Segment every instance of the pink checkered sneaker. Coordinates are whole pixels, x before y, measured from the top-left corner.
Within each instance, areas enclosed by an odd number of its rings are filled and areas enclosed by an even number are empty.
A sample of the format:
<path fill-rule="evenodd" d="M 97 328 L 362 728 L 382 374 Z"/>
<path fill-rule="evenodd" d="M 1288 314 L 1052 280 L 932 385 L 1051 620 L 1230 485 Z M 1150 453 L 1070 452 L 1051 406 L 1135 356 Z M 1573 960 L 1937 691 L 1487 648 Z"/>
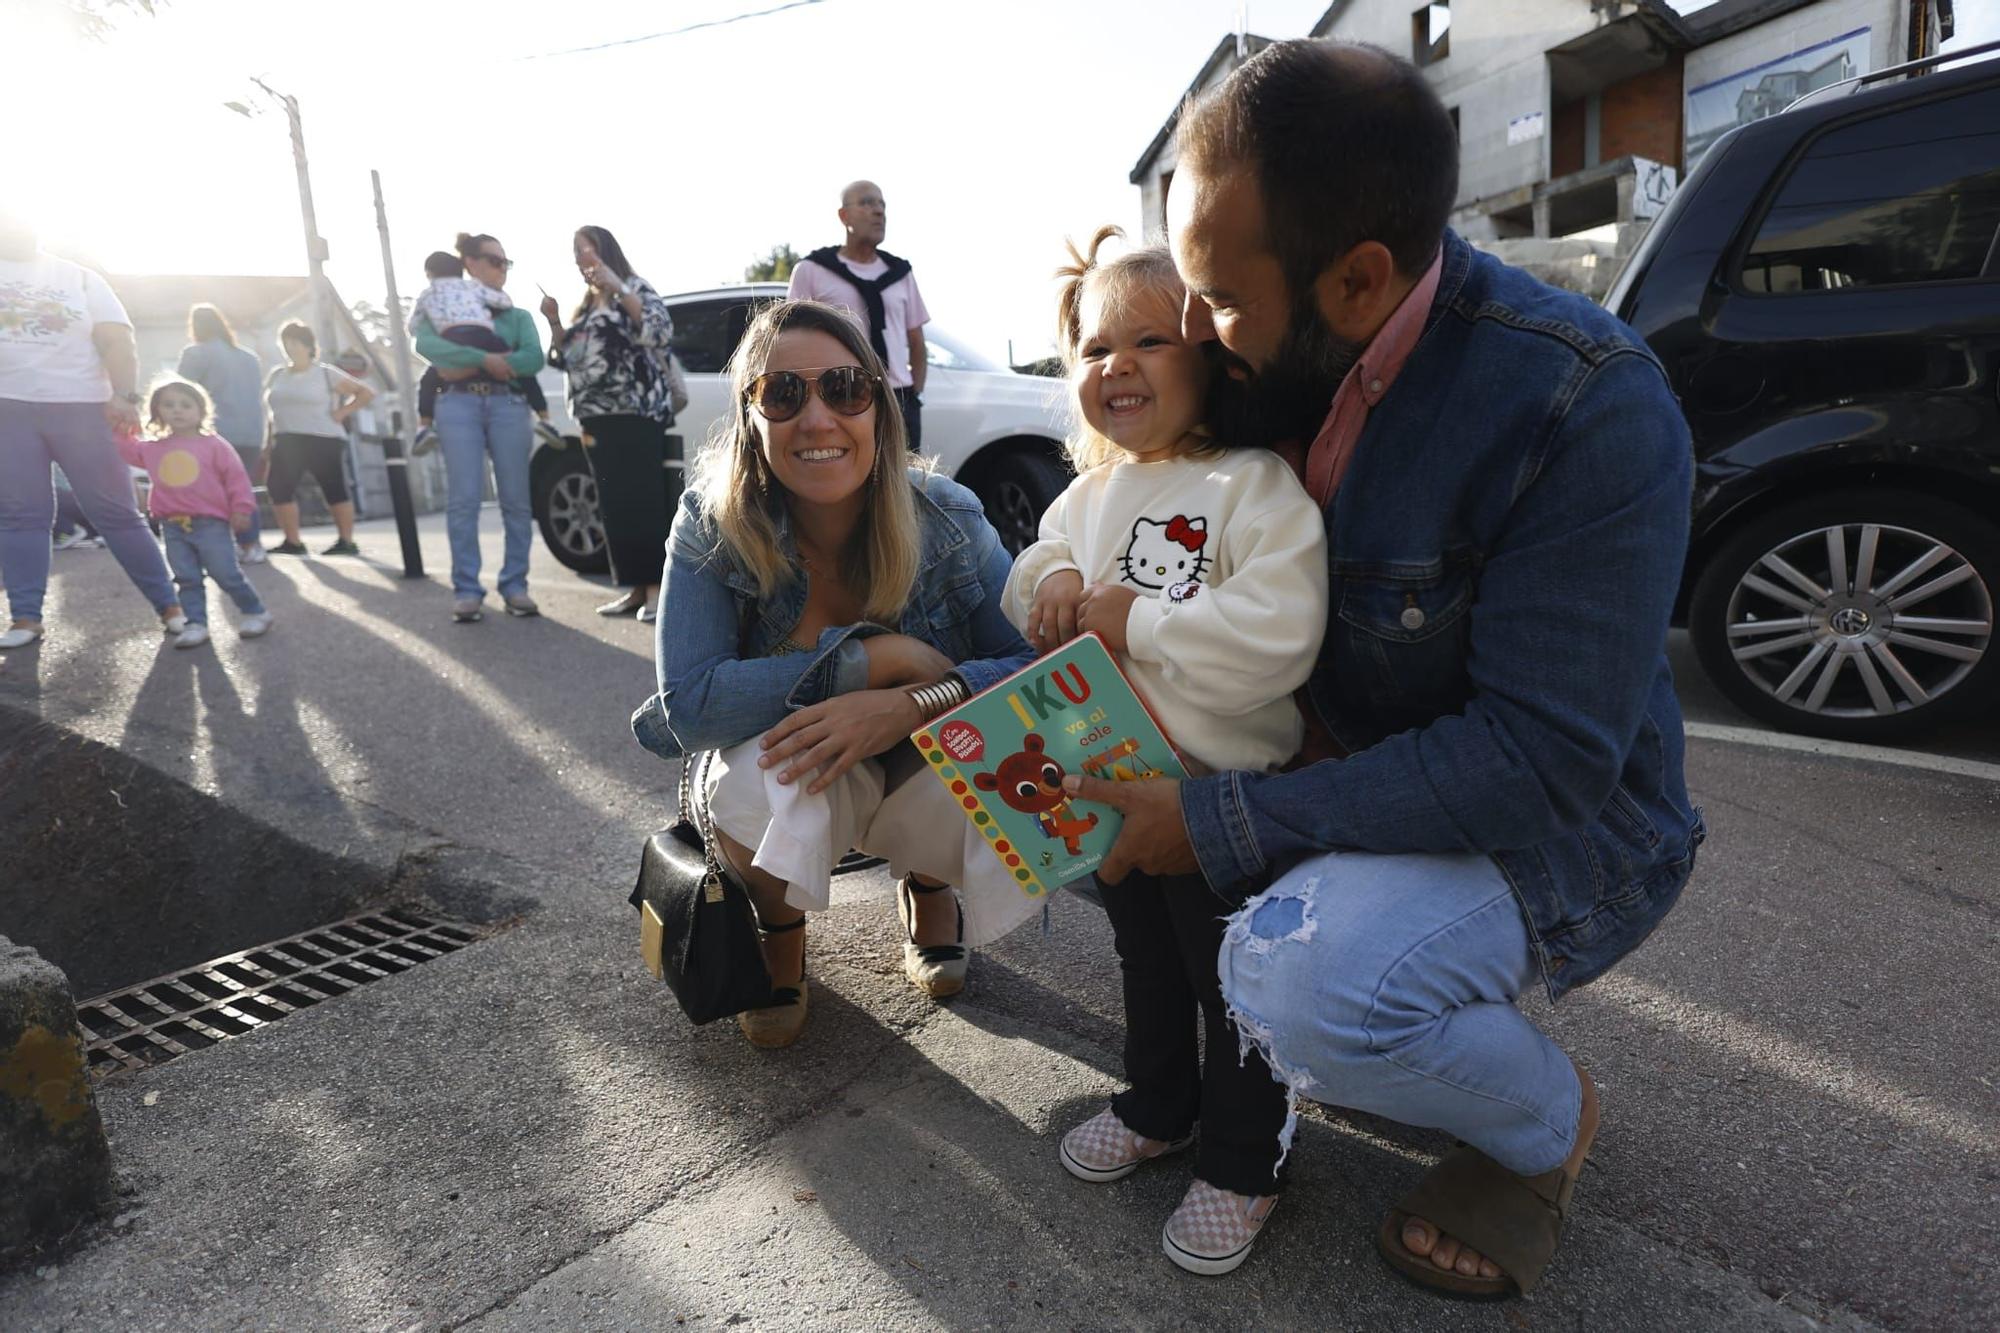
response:
<path fill-rule="evenodd" d="M 1232 1270 L 1243 1261 L 1278 1199 L 1274 1196 L 1247 1196 L 1223 1190 L 1197 1178 L 1164 1228 L 1163 1246 L 1169 1257 L 1182 1267 L 1198 1273 L 1219 1274 Z"/>
<path fill-rule="evenodd" d="M 1131 1131 L 1109 1107 L 1069 1132 L 1060 1143 L 1064 1167 L 1079 1178 L 1099 1183 L 1122 1178 L 1145 1162 L 1186 1148 L 1193 1136 L 1166 1143 L 1146 1138 Z"/>

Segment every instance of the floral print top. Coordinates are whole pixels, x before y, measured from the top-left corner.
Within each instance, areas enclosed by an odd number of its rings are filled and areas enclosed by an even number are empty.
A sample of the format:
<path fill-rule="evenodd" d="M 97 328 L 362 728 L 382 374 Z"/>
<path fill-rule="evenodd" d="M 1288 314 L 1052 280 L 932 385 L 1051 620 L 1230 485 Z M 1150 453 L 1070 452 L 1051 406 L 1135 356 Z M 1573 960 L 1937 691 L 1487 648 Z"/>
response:
<path fill-rule="evenodd" d="M 548 363 L 567 372 L 569 411 L 580 421 L 596 416 L 639 415 L 666 422 L 671 419 L 670 388 L 665 370 L 672 337 L 672 318 L 665 302 L 645 279 L 632 275 L 627 284 L 640 300 L 642 318 L 636 331 L 618 299 L 590 307 L 549 350 Z"/>

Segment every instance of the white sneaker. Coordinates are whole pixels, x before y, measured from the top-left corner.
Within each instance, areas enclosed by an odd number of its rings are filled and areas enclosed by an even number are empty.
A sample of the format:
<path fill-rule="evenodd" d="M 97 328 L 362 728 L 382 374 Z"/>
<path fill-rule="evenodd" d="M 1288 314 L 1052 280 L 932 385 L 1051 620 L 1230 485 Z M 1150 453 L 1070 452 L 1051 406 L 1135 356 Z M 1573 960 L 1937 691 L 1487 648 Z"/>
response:
<path fill-rule="evenodd" d="M 269 631 L 273 622 L 273 617 L 269 610 L 265 612 L 244 616 L 239 623 L 238 629 L 239 637 L 245 639 L 260 637 Z"/>
<path fill-rule="evenodd" d="M 38 625 L 12 627 L 0 633 L 0 651 L 22 648 L 40 639 L 43 635 L 42 626 Z"/>
<path fill-rule="evenodd" d="M 209 631 L 204 624 L 190 624 L 177 634 L 174 640 L 174 647 L 178 649 L 191 649 L 208 643 L 210 639 Z"/>
<path fill-rule="evenodd" d="M 263 546 L 260 544 L 239 548 L 239 562 L 244 565 L 252 565 L 268 563 L 268 557 Z"/>
<path fill-rule="evenodd" d="M 84 534 L 79 530 L 74 530 L 53 540 L 53 550 L 60 551 L 88 547 L 94 544 L 92 538 Z"/>
<path fill-rule="evenodd" d="M 162 620 L 162 628 L 165 633 L 171 635 L 178 635 L 190 626 L 184 612 Z"/>

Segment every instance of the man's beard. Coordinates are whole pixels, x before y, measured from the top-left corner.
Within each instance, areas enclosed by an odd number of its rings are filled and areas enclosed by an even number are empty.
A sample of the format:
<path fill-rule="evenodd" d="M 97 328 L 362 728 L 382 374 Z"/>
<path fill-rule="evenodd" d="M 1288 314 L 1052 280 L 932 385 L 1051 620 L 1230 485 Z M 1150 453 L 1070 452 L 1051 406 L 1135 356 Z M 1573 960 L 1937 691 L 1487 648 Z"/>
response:
<path fill-rule="evenodd" d="M 1286 337 L 1268 365 L 1258 370 L 1214 340 L 1202 346 L 1212 368 L 1206 415 L 1211 432 L 1225 445 L 1269 447 L 1288 442 L 1309 443 L 1325 419 L 1339 386 L 1365 347 L 1336 336 L 1309 295 L 1295 303 Z M 1239 380 L 1228 372 L 1233 368 L 1247 377 Z"/>

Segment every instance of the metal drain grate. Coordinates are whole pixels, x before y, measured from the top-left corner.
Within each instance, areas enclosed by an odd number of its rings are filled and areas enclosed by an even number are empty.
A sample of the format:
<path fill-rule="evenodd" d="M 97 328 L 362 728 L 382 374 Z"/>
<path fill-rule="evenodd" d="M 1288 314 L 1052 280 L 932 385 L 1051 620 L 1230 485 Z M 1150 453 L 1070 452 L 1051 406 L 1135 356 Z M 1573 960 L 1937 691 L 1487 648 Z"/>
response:
<path fill-rule="evenodd" d="M 360 915 L 85 1001 L 77 1007 L 91 1069 L 98 1074 L 147 1067 L 246 1033 L 307 1007 L 464 947 L 486 934 L 479 928 L 397 908 Z"/>

